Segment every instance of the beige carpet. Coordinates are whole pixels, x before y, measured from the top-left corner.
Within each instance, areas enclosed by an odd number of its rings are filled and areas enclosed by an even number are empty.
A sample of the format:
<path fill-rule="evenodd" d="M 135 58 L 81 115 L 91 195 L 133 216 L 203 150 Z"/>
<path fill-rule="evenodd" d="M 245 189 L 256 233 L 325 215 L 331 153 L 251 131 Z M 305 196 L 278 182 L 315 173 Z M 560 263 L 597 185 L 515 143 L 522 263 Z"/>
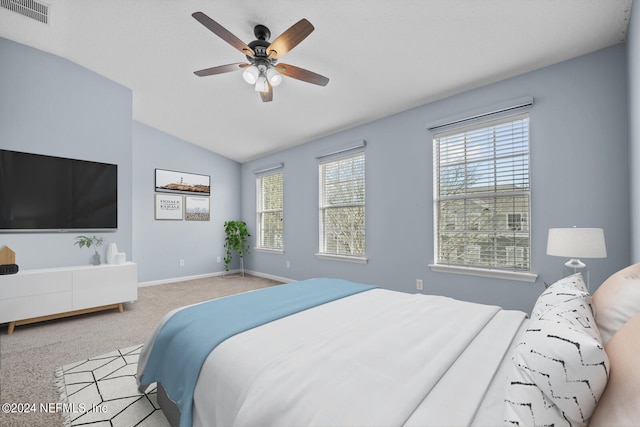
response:
<path fill-rule="evenodd" d="M 155 325 L 166 312 L 181 306 L 224 296 L 274 285 L 279 283 L 271 280 L 250 276 L 229 276 L 208 278 L 140 288 L 137 303 L 126 304 L 124 314 L 114 310 L 35 324 L 16 327 L 14 333 L 8 336 L 6 324 L 0 330 L 0 402 L 3 406 L 0 412 L 0 427 L 63 426 L 63 415 L 55 408 L 59 398 L 53 375 L 56 368 L 74 362 L 143 343 Z"/>

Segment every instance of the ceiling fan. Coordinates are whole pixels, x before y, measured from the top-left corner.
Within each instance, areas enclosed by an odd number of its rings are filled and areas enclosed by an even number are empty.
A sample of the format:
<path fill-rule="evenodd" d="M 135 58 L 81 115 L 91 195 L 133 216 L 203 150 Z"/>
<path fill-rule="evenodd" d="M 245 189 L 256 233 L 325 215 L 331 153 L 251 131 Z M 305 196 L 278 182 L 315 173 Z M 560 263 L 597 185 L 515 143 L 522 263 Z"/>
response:
<path fill-rule="evenodd" d="M 265 25 L 256 25 L 254 29 L 255 40 L 246 44 L 218 23 L 202 12 L 196 12 L 191 15 L 208 29 L 245 55 L 249 63 L 242 62 L 213 67 L 193 72 L 198 76 L 207 76 L 242 70 L 244 80 L 254 85 L 255 90 L 259 92 L 263 102 L 273 101 L 273 87 L 281 83 L 283 76 L 322 86 L 326 86 L 330 82 L 328 78 L 308 70 L 288 64 L 276 63 L 279 59 L 305 39 L 314 29 L 313 25 L 306 19 L 302 19 L 289 28 L 272 42 L 268 41 L 271 35 L 270 31 Z"/>

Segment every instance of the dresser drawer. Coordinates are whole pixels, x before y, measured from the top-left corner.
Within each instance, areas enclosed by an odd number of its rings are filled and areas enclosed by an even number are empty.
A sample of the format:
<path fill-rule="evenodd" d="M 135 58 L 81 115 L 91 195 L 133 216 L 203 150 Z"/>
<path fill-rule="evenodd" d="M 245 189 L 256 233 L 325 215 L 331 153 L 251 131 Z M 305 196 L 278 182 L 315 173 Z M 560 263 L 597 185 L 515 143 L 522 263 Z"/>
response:
<path fill-rule="evenodd" d="M 52 313 L 58 313 L 72 310 L 72 294 L 69 290 L 68 292 L 60 292 L 45 294 L 20 297 L 0 300 L 0 323 L 10 322 L 25 319 L 49 315 Z"/>
<path fill-rule="evenodd" d="M 22 272 L 18 272 L 17 274 L 0 276 L 0 299 L 6 299 L 59 292 L 72 291 L 72 272 L 62 270 L 52 269 L 50 270 L 37 270 Z"/>

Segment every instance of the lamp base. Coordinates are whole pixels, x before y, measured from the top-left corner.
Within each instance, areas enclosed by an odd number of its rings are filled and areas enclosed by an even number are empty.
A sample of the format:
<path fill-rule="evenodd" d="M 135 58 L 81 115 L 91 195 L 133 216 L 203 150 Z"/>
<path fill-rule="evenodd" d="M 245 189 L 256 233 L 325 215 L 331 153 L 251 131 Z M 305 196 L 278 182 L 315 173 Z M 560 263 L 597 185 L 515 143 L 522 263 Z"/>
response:
<path fill-rule="evenodd" d="M 567 267 L 575 269 L 573 270 L 577 269 L 586 267 L 586 266 L 583 262 L 578 259 L 572 258 L 564 264 Z"/>

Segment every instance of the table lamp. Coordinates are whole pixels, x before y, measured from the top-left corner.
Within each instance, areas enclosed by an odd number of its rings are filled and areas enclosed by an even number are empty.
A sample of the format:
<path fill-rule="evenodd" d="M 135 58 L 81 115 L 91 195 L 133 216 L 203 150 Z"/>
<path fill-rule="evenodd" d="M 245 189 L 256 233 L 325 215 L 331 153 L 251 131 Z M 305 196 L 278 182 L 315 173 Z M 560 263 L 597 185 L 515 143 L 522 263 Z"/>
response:
<path fill-rule="evenodd" d="M 550 228 L 548 234 L 547 251 L 547 255 L 566 257 L 571 259 L 564 264 L 568 267 L 573 268 L 575 273 L 577 269 L 585 267 L 585 264 L 578 258 L 607 258 L 604 233 L 602 228 L 574 228 Z"/>

